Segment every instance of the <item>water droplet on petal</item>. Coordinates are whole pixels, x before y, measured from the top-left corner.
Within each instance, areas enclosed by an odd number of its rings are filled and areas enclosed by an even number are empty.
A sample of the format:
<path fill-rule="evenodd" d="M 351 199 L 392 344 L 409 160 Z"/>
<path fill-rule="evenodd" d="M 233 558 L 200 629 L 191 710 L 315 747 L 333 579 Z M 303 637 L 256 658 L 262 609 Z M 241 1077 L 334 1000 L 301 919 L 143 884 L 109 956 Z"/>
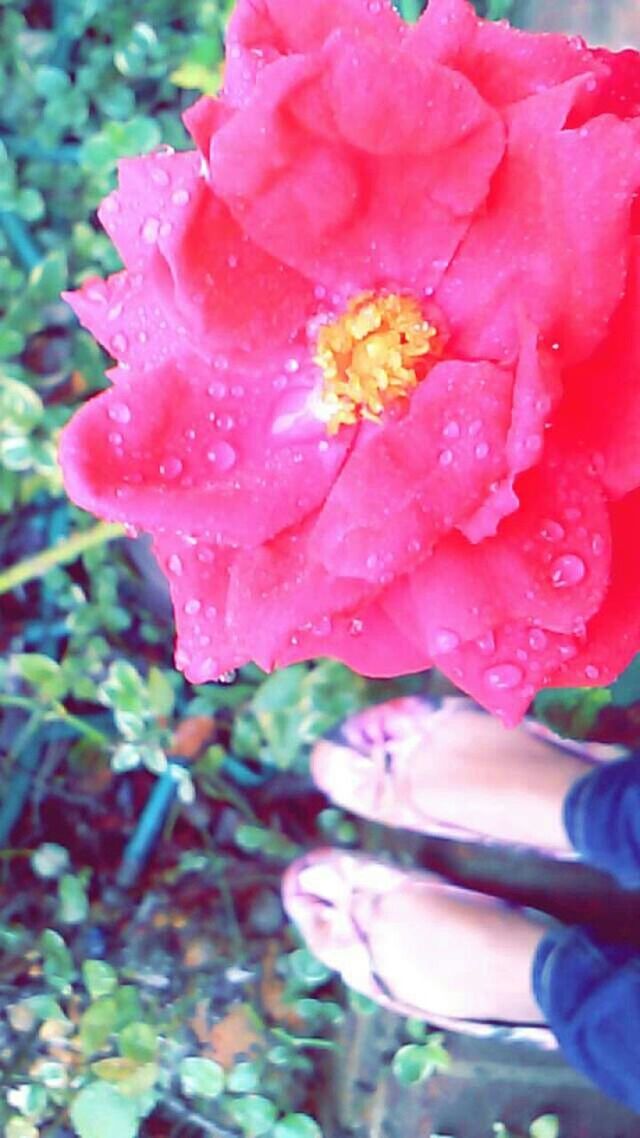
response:
<path fill-rule="evenodd" d="M 230 444 L 224 441 L 215 444 L 207 453 L 207 459 L 222 472 L 229 470 L 234 466 L 237 458 L 236 452 Z"/>
<path fill-rule="evenodd" d="M 565 529 L 561 524 L 553 520 L 546 520 L 543 524 L 540 530 L 540 536 L 545 540 L 552 542 L 561 541 L 565 536 Z"/>
<path fill-rule="evenodd" d="M 176 190 L 172 195 L 171 200 L 175 205 L 182 206 L 187 204 L 190 199 L 190 194 L 186 189 L 182 188 Z"/>
<path fill-rule="evenodd" d="M 584 670 L 585 672 L 585 676 L 590 680 L 595 681 L 599 678 L 600 674 L 600 670 L 597 666 L 593 665 L 587 665 Z"/>
<path fill-rule="evenodd" d="M 481 442 L 476 445 L 474 453 L 477 459 L 482 459 L 486 458 L 489 452 L 489 445 L 485 442 Z"/>
<path fill-rule="evenodd" d="M 460 435 L 460 425 L 454 420 L 452 420 L 447 423 L 442 432 L 445 437 L 452 439 L 457 439 Z"/>
<path fill-rule="evenodd" d="M 243 398 L 245 394 L 245 389 L 241 384 L 236 384 L 231 387 L 230 392 L 231 396 L 235 398 Z"/>
<path fill-rule="evenodd" d="M 119 432 L 113 431 L 108 434 L 108 441 L 113 445 L 117 447 L 121 445 L 123 441 L 123 435 Z"/>
<path fill-rule="evenodd" d="M 211 563 L 214 559 L 214 555 L 212 550 L 206 546 L 201 546 L 198 550 L 196 554 L 197 559 L 203 563 Z"/>
<path fill-rule="evenodd" d="M 183 571 L 183 564 L 179 555 L 174 553 L 168 558 L 167 567 L 169 571 L 176 576 L 180 576 Z"/>
<path fill-rule="evenodd" d="M 188 615 L 196 615 L 200 611 L 201 607 L 201 602 L 196 598 L 190 598 L 185 602 L 184 607 L 184 612 Z"/>
<path fill-rule="evenodd" d="M 128 345 L 128 341 L 124 333 L 118 332 L 111 338 L 110 344 L 116 354 L 120 354 L 126 352 Z"/>
<path fill-rule="evenodd" d="M 237 267 L 238 263 L 238 259 L 237 255 L 233 254 L 229 254 L 227 258 L 227 264 L 229 268 L 233 269 Z"/>
<path fill-rule="evenodd" d="M 158 238 L 160 230 L 160 222 L 158 218 L 153 217 L 149 217 L 144 222 L 141 229 L 141 235 L 146 244 L 154 244 Z"/>
<path fill-rule="evenodd" d="M 548 637 L 542 629 L 535 628 L 530 631 L 528 639 L 530 647 L 536 651 L 540 651 L 544 649 L 548 642 Z"/>
<path fill-rule="evenodd" d="M 487 686 L 495 690 L 511 690 L 515 688 L 522 682 L 524 675 L 522 668 L 515 664 L 509 663 L 504 663 L 487 669 L 484 673 L 484 679 Z"/>
<path fill-rule="evenodd" d="M 108 310 L 107 315 L 107 320 L 112 322 L 116 320 L 121 314 L 123 310 L 123 306 L 122 302 L 117 302 Z"/>
<path fill-rule="evenodd" d="M 183 469 L 183 462 L 178 458 L 173 456 L 169 456 L 160 464 L 159 469 L 160 475 L 166 479 L 173 479 L 179 476 Z"/>
<path fill-rule="evenodd" d="M 494 635 L 492 631 L 488 631 L 476 640 L 476 643 L 480 651 L 484 655 L 491 655 L 495 650 L 496 644 Z"/>
<path fill-rule="evenodd" d="M 453 452 L 448 449 L 441 452 L 438 460 L 441 466 L 447 466 L 451 464 L 453 460 Z"/>
<path fill-rule="evenodd" d="M 300 361 L 293 356 L 285 361 L 284 368 L 285 371 L 291 374 L 295 373 L 299 370 L 300 366 Z"/>
<path fill-rule="evenodd" d="M 231 430 L 235 425 L 235 420 L 230 414 L 223 414 L 218 416 L 216 421 L 220 430 L 225 431 Z"/>
<path fill-rule="evenodd" d="M 123 402 L 114 402 L 109 406 L 108 413 L 108 417 L 115 422 L 126 424 L 131 420 L 131 412 L 129 407 Z"/>
<path fill-rule="evenodd" d="M 601 534 L 596 534 L 592 536 L 591 546 L 592 550 L 595 555 L 598 556 L 602 554 L 604 549 L 604 540 Z"/>
<path fill-rule="evenodd" d="M 483 425 L 482 420 L 476 419 L 469 424 L 468 432 L 471 437 L 475 437 L 481 430 Z"/>
<path fill-rule="evenodd" d="M 164 169 L 156 165 L 152 167 L 151 174 L 151 178 L 157 185 L 164 186 L 168 185 L 170 180 L 168 172 Z"/>
<path fill-rule="evenodd" d="M 446 628 L 439 628 L 434 631 L 431 649 L 432 654 L 445 654 L 452 651 L 459 646 L 460 638 L 454 631 Z"/>
<path fill-rule="evenodd" d="M 227 392 L 226 384 L 221 381 L 215 380 L 208 386 L 207 391 L 210 396 L 214 398 L 223 398 Z"/>
<path fill-rule="evenodd" d="M 358 618 L 353 618 L 350 622 L 348 628 L 349 635 L 355 637 L 361 635 L 363 630 L 364 625 L 362 620 Z"/>
<path fill-rule="evenodd" d="M 574 554 L 565 554 L 554 561 L 551 567 L 551 576 L 552 584 L 557 588 L 572 586 L 580 583 L 585 576 L 587 571 L 585 563 L 582 558 Z"/>

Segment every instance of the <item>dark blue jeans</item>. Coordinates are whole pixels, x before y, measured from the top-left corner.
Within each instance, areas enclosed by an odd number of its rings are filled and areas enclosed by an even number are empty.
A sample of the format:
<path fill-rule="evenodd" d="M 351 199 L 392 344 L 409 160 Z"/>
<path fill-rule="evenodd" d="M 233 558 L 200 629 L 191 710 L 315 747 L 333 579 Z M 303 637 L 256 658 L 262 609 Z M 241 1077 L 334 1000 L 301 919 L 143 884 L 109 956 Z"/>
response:
<path fill-rule="evenodd" d="M 640 1113 L 640 956 L 635 949 L 602 944 L 582 928 L 559 928 L 547 934 L 537 950 L 533 971 L 533 992 L 567 1059 L 602 1090 Z M 569 838 L 584 861 L 609 872 L 627 889 L 640 889 L 640 755 L 596 767 L 571 788 L 564 805 L 564 821 Z"/>

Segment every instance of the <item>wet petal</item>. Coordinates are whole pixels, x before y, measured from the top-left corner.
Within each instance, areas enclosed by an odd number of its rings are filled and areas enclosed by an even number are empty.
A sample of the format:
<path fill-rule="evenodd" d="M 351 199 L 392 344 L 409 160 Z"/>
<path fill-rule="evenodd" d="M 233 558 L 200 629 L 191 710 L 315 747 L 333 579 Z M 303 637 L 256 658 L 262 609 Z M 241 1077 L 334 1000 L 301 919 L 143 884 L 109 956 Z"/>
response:
<path fill-rule="evenodd" d="M 66 428 L 61 440 L 61 460 L 69 493 L 76 503 L 101 516 L 153 530 L 166 526 L 181 531 L 217 534 L 226 542 L 253 547 L 301 519 L 323 501 L 345 457 L 349 438 L 290 440 L 286 432 L 277 440 L 272 432 L 273 420 L 289 379 L 277 357 L 272 362 L 278 386 L 262 372 L 219 369 L 194 357 L 185 358 L 122 380 L 115 388 L 89 401 Z"/>
<path fill-rule="evenodd" d="M 467 356 L 512 359 L 518 347 L 518 322 L 523 312 L 550 345 L 556 342 L 564 364 L 586 357 L 600 341 L 624 290 L 627 263 L 631 204 L 640 181 L 639 147 L 630 125 L 604 115 L 577 130 L 562 129 L 583 79 L 574 81 L 524 101 L 511 108 L 507 156 L 496 178 L 485 216 L 478 219 L 455 257 L 435 298 L 449 315 L 456 349 Z"/>

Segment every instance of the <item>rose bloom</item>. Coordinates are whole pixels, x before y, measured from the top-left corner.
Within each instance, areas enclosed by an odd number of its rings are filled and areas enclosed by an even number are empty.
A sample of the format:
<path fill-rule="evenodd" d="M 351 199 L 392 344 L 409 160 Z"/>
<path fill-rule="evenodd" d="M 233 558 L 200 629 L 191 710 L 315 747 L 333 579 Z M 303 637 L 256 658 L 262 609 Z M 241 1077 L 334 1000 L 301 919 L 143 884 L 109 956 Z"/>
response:
<path fill-rule="evenodd" d="M 84 405 L 62 435 L 61 458 L 67 490 L 80 507 L 151 533 L 156 557 L 169 580 L 177 621 L 176 663 L 193 683 L 210 680 L 250 659 L 267 669 L 318 656 L 334 657 L 369 676 L 392 676 L 438 665 L 456 684 L 512 725 L 541 687 L 611 682 L 640 646 L 640 255 L 640 53 L 590 49 L 580 39 L 526 33 L 479 19 L 467 0 L 432 0 L 418 24 L 406 25 L 386 0 L 241 0 L 229 25 L 224 86 L 219 98 L 202 98 L 184 117 L 198 149 L 178 153 L 168 150 L 121 162 L 119 188 L 103 202 L 99 215 L 127 267 L 105 281 L 90 280 L 68 298 L 81 320 L 116 359 L 111 388 Z"/>

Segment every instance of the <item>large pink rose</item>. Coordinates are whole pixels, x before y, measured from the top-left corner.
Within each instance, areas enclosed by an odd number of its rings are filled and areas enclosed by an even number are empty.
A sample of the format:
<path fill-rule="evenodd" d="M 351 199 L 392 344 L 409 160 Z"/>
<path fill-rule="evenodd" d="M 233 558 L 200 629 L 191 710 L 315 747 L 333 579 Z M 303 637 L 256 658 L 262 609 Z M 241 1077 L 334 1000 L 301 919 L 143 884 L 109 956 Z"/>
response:
<path fill-rule="evenodd" d="M 640 185 L 640 53 L 592 50 L 575 38 L 529 34 L 479 20 L 467 0 L 432 0 L 419 24 L 409 27 L 384 0 L 240 0 L 229 29 L 224 91 L 199 101 L 185 117 L 198 151 L 160 153 L 120 163 L 120 188 L 105 200 L 99 213 L 127 268 L 106 281 L 91 280 L 69 298 L 80 319 L 117 360 L 112 387 L 82 408 L 62 435 L 61 460 L 70 497 L 99 516 L 129 523 L 153 535 L 155 552 L 170 582 L 177 620 L 177 665 L 199 683 L 251 659 L 268 668 L 320 655 L 337 657 L 367 675 L 390 676 L 436 665 L 481 703 L 514 724 L 542 686 L 607 683 L 640 648 L 640 211 L 633 208 Z"/>

